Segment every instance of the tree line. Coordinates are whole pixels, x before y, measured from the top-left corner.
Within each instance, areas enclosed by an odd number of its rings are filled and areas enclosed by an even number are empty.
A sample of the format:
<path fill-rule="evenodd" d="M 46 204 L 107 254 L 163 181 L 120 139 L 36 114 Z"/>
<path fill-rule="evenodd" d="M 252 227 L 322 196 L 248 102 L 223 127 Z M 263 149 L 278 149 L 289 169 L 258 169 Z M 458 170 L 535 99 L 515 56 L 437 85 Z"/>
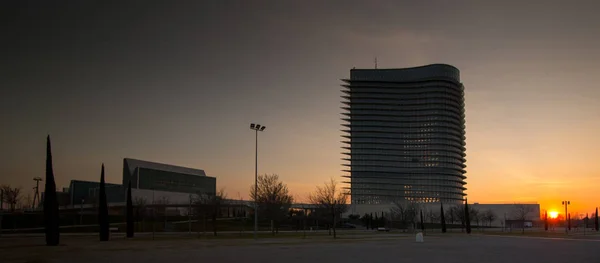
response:
<path fill-rule="evenodd" d="M 290 194 L 286 184 L 280 181 L 278 175 L 265 175 L 258 176 L 257 192 L 251 187 L 250 196 L 258 205 L 258 212 L 262 217 L 271 221 L 273 234 L 277 233 L 280 222 L 288 215 L 292 215 L 290 208 L 294 199 Z M 331 179 L 322 186 L 317 186 L 314 192 L 307 197 L 314 207 L 309 208 L 328 220 L 335 239 L 336 235 L 335 227 L 341 216 L 346 210 L 348 193 L 341 190 L 335 180 Z M 45 192 L 43 203 L 44 223 L 46 242 L 47 246 L 57 246 L 60 242 L 59 219 L 59 208 L 55 184 L 50 136 L 47 136 Z M 226 195 L 223 189 L 214 193 L 198 193 L 191 206 L 200 221 L 206 226 L 207 219 L 211 219 L 214 235 L 217 235 L 216 221 L 221 206 L 226 202 Z M 101 167 L 98 200 L 98 215 L 99 237 L 100 241 L 108 241 L 110 232 L 108 206 L 106 192 L 104 163 Z M 133 200 L 131 192 L 131 181 L 127 186 L 126 207 L 126 236 L 130 238 L 134 237 L 134 221 L 141 218 L 145 210 L 146 200 L 140 199 Z M 7 197 L 12 192 L 7 191 Z M 169 200 L 162 200 L 166 204 Z M 2 195 L 4 199 L 4 190 Z"/>
<path fill-rule="evenodd" d="M 481 210 L 469 206 L 466 202 L 462 205 L 447 205 L 446 210 L 441 203 L 439 211 L 432 209 L 425 209 L 420 203 L 407 201 L 395 201 L 389 213 L 390 218 L 389 223 L 392 227 L 406 230 L 422 228 L 426 224 L 432 224 L 442 226 L 446 224 L 460 224 L 463 229 L 471 225 L 472 220 L 478 226 L 486 226 L 491 227 L 492 222 L 498 218 L 491 209 L 481 211 Z"/>
<path fill-rule="evenodd" d="M 279 180 L 279 176 L 275 174 L 270 175 L 267 174 L 258 176 L 256 192 L 253 184 L 250 190 L 251 198 L 256 201 L 258 208 L 258 215 L 265 219 L 270 220 L 272 226 L 271 230 L 273 234 L 277 233 L 281 222 L 289 215 L 302 215 L 303 225 L 306 225 L 307 214 L 310 210 L 314 217 L 321 218 L 327 225 L 329 230 L 329 234 L 336 238 L 337 236 L 336 227 L 340 220 L 342 214 L 346 212 L 348 200 L 348 192 L 342 190 L 334 179 L 330 179 L 321 186 L 317 186 L 315 190 L 307 196 L 311 207 L 301 208 L 303 212 L 290 213 L 290 208 L 294 201 L 294 197 L 290 194 L 286 184 Z"/>
<path fill-rule="evenodd" d="M 371 213 L 365 214 L 361 217 L 358 215 L 349 215 L 349 219 L 358 220 L 368 229 L 387 228 L 401 229 L 404 232 L 412 230 L 418 230 L 425 231 L 425 226 L 429 225 L 442 229 L 442 232 L 446 232 L 448 224 L 456 226 L 457 224 L 463 230 L 470 234 L 471 226 L 476 226 L 482 230 L 486 227 L 492 227 L 492 223 L 498 218 L 494 211 L 490 209 L 483 210 L 470 206 L 465 198 L 462 204 L 454 204 L 448 205 L 440 204 L 439 210 L 432 209 L 432 206 L 427 206 L 423 203 L 413 202 L 404 200 L 393 202 L 392 208 L 386 213 Z M 516 204 L 512 205 L 511 221 L 518 222 L 523 234 L 525 231 L 526 223 L 531 217 L 534 210 L 532 206 L 524 204 Z M 595 218 L 594 227 L 598 231 L 598 219 L 597 213 L 592 215 Z M 547 213 L 544 218 L 545 225 L 545 229 L 548 230 Z M 587 218 L 583 220 L 588 222 L 590 218 Z"/>
<path fill-rule="evenodd" d="M 325 221 L 332 236 L 336 238 L 336 227 L 341 220 L 341 215 L 347 211 L 349 193 L 341 189 L 336 181 L 332 179 L 317 188 L 307 196 L 311 207 L 303 208 L 302 213 L 294 212 L 290 209 L 294 199 L 289 192 L 286 184 L 282 182 L 276 174 L 269 175 L 265 174 L 258 177 L 258 183 L 256 190 L 253 184 L 249 193 L 258 206 L 257 211 L 262 218 L 271 221 L 272 234 L 277 234 L 281 221 L 292 216 L 303 218 L 303 225 L 306 226 L 307 212 L 309 211 Z M 402 201 L 395 202 L 389 216 L 392 222 L 397 222 L 401 225 L 395 227 L 406 229 L 411 228 L 415 229 L 419 227 L 424 231 L 426 221 L 432 222 L 438 220 L 442 228 L 442 232 L 446 232 L 446 223 L 459 222 L 467 233 L 471 233 L 471 221 L 490 225 L 496 217 L 491 210 L 482 211 L 469 207 L 466 199 L 463 205 L 450 206 L 444 212 L 444 206 L 440 203 L 440 212 L 428 211 L 423 212 L 418 203 Z M 48 136 L 46 147 L 46 175 L 44 188 L 45 196 L 43 203 L 44 227 L 47 246 L 57 246 L 60 242 L 59 219 L 59 211 L 54 174 L 50 136 Z M 211 219 L 214 235 L 217 235 L 216 220 L 221 207 L 226 201 L 226 196 L 223 189 L 214 193 L 207 193 L 197 194 L 192 205 L 196 215 L 206 224 L 207 219 Z M 104 242 L 109 240 L 109 226 L 108 205 L 106 195 L 104 164 L 101 164 L 100 183 L 98 199 L 98 213 L 99 239 Z M 137 214 L 138 219 L 145 204 L 144 200 L 138 199 L 135 206 L 131 191 L 131 181 L 127 186 L 126 215 L 126 236 L 131 239 L 134 235 L 134 222 Z M 387 218 L 382 212 L 381 217 L 377 214 L 363 216 L 363 220 L 372 228 L 386 225 Z M 11 189 L 2 187 L 2 199 L 9 203 L 13 209 L 20 190 Z M 515 218 L 524 222 L 531 212 L 530 206 L 515 204 Z M 596 209 L 595 218 L 595 227 L 598 232 L 598 213 Z M 547 214 L 544 219 L 547 226 Z"/>

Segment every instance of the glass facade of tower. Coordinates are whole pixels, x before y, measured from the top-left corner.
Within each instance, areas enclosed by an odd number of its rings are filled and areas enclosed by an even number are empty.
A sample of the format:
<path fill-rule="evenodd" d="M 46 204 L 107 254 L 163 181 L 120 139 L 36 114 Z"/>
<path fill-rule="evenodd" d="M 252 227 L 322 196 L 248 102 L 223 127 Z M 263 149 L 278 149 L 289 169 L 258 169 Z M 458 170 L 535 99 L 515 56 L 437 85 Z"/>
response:
<path fill-rule="evenodd" d="M 465 135 L 464 88 L 460 80 L 459 70 L 453 66 L 441 64 L 435 64 L 420 67 L 400 69 L 351 69 L 350 78 L 343 80 L 344 126 L 345 172 L 350 184 L 352 204 L 387 204 L 398 201 L 407 201 L 424 203 L 433 202 L 455 203 L 463 200 L 465 188 Z"/>

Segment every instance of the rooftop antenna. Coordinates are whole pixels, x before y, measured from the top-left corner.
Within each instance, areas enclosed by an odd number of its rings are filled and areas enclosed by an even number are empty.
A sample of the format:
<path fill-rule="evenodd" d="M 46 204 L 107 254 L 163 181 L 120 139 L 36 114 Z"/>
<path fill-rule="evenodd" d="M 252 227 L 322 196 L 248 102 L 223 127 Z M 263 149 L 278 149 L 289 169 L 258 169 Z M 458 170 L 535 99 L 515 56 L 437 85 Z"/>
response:
<path fill-rule="evenodd" d="M 375 65 L 375 69 L 377 69 L 377 65 L 378 67 L 377 62 L 377 57 L 375 57 L 374 61 Z"/>

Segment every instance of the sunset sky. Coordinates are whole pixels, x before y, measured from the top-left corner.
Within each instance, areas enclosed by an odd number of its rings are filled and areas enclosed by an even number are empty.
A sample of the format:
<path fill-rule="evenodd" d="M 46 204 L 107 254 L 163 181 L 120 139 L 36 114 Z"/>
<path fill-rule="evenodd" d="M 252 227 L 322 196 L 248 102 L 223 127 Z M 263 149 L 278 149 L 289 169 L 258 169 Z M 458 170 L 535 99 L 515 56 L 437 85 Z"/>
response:
<path fill-rule="evenodd" d="M 301 202 L 308 193 L 331 177 L 342 180 L 340 79 L 349 77 L 350 68 L 372 68 L 376 56 L 379 68 L 400 68 L 443 62 L 458 67 L 466 90 L 467 192 L 470 202 L 490 203 L 539 202 L 543 209 L 562 211 L 560 200 L 570 200 L 572 212 L 589 212 L 600 203 L 600 86 L 600 20 L 597 1 L 580 0 L 575 4 L 564 1 L 347 1 L 197 1 L 107 5 L 103 4 L 50 5 L 2 7 L 3 56 L 0 60 L 0 133 L 0 181 L 29 190 L 35 185 L 31 178 L 44 175 L 46 134 L 52 136 L 55 174 L 59 186 L 66 187 L 70 179 L 99 180 L 101 162 L 107 166 L 107 182 L 121 183 L 123 157 L 127 157 L 203 169 L 217 180 L 218 188 L 225 188 L 230 198 L 246 198 L 254 177 L 254 132 L 248 128 L 252 121 L 268 126 L 259 136 L 259 173 L 277 173 Z"/>

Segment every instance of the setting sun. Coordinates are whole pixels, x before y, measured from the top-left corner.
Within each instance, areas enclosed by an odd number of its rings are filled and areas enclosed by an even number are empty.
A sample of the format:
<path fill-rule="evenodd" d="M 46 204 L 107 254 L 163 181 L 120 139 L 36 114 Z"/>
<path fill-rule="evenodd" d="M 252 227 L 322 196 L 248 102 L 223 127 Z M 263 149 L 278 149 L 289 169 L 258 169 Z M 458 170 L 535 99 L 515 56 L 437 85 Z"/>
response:
<path fill-rule="evenodd" d="M 559 213 L 556 211 L 550 211 L 549 213 L 549 217 L 555 219 L 553 218 L 557 218 Z"/>

